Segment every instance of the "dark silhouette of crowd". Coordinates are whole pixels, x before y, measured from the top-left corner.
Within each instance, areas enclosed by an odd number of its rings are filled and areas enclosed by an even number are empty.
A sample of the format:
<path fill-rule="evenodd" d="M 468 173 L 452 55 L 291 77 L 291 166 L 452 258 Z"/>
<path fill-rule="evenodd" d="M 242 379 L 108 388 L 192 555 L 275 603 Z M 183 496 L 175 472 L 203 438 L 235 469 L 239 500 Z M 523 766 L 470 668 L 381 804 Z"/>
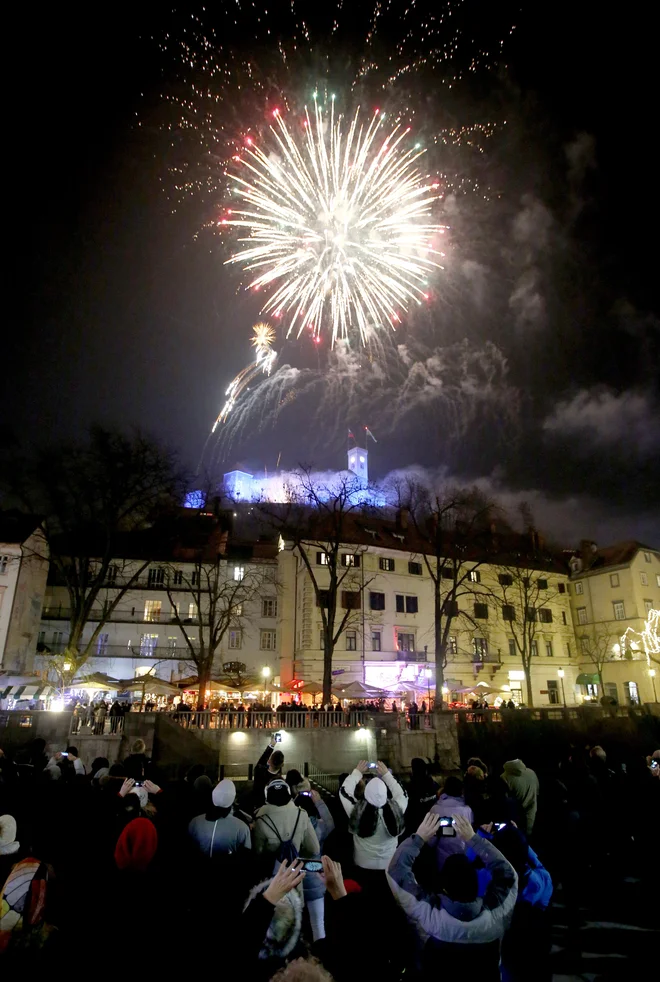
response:
<path fill-rule="evenodd" d="M 470 757 L 459 772 L 441 775 L 431 761 L 414 758 L 408 780 L 399 780 L 383 761 L 358 761 L 351 773 L 342 775 L 337 796 L 321 791 L 296 769 L 287 769 L 285 756 L 273 736 L 255 765 L 253 782 L 213 781 L 201 763 L 190 766 L 178 779 L 164 779 L 140 739 L 120 764 L 99 757 L 86 769 L 73 745 L 60 752 L 37 739 L 17 753 L 0 753 L 0 954 L 5 965 L 53 967 L 55 957 L 90 967 L 101 952 L 137 965 L 192 971 L 220 962 L 224 974 L 239 973 L 258 980 L 350 980 L 366 957 L 371 975 L 380 980 L 425 979 L 473 968 L 480 981 L 550 980 L 550 903 L 559 883 L 565 903 L 579 911 L 586 876 L 598 883 L 649 869 L 642 843 L 654 842 L 660 823 L 660 749 L 647 758 L 614 762 L 602 747 L 570 748 L 541 779 L 521 758 L 495 763 Z M 625 800 L 627 818 L 614 835 L 605 815 L 619 812 Z"/>

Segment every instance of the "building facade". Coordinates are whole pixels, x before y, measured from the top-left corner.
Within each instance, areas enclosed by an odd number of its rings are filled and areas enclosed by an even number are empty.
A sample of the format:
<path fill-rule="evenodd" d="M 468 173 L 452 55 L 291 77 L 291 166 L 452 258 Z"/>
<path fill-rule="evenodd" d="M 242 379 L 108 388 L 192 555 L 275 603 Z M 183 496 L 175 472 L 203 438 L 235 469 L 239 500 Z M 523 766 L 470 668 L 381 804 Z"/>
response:
<path fill-rule="evenodd" d="M 597 698 L 602 693 L 597 680 L 598 670 L 597 661 L 601 661 L 605 694 L 613 697 L 622 705 L 655 701 L 657 682 L 654 687 L 653 666 L 647 659 L 642 638 L 648 616 L 652 610 L 660 610 L 660 552 L 635 541 L 629 541 L 603 548 L 585 540 L 577 554 L 570 559 L 571 579 L 570 585 L 571 605 L 576 641 L 580 655 L 580 687 L 585 699 Z"/>
<path fill-rule="evenodd" d="M 37 517 L 15 512 L 0 512 L 0 668 L 5 672 L 21 673 L 28 670 L 33 660 L 38 635 L 48 572 L 48 551 Z"/>

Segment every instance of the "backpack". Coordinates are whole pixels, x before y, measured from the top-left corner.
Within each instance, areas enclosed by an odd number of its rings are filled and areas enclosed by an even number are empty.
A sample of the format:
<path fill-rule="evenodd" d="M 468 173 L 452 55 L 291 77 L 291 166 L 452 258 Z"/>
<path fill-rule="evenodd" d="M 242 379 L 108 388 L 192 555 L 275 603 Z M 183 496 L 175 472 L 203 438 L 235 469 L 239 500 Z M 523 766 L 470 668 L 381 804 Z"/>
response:
<path fill-rule="evenodd" d="M 282 839 L 275 825 L 272 821 L 269 816 L 258 816 L 257 820 L 261 820 L 267 823 L 268 827 L 275 833 L 279 842 L 279 848 L 276 857 L 276 864 L 286 861 L 289 866 L 293 860 L 297 859 L 299 855 L 298 850 L 294 844 L 294 840 L 302 809 L 297 808 L 298 813 L 292 834 L 290 838 L 286 840 Z"/>

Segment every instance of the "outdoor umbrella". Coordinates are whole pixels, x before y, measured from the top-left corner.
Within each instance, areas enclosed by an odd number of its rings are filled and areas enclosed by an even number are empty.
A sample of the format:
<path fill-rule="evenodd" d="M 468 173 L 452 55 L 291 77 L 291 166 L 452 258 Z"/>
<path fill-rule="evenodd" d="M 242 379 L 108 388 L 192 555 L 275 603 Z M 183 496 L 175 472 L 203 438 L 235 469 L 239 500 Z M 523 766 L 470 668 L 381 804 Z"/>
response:
<path fill-rule="evenodd" d="M 374 687 L 368 686 L 357 680 L 345 686 L 337 685 L 332 688 L 332 693 L 339 698 L 346 699 L 374 699 L 383 698 L 387 695 L 384 690 Z"/>
<path fill-rule="evenodd" d="M 106 673 L 96 672 L 82 677 L 78 679 L 74 679 L 69 688 L 90 691 L 103 691 L 107 692 L 114 691 L 120 691 L 123 683 L 110 677 Z"/>

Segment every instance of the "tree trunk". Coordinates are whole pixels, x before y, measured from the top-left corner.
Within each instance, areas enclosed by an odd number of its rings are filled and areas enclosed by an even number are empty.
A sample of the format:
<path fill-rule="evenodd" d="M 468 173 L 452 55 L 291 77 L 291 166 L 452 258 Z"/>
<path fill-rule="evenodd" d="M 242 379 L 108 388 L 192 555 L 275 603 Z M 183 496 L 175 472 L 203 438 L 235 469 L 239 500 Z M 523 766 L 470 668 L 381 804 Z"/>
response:
<path fill-rule="evenodd" d="M 211 673 L 209 664 L 207 659 L 205 659 L 198 671 L 199 688 L 197 710 L 202 712 L 204 709 L 204 704 L 206 688 L 209 682 Z"/>
<path fill-rule="evenodd" d="M 531 665 L 527 664 L 528 665 L 524 665 L 524 669 L 526 682 L 527 694 L 527 702 L 528 708 L 533 708 L 534 704 L 533 695 L 532 683 L 531 678 Z"/>
<path fill-rule="evenodd" d="M 435 710 L 442 710 L 444 703 L 443 695 L 444 677 L 445 646 L 443 642 L 442 621 L 442 605 L 439 593 L 439 585 L 436 585 L 435 593 L 434 614 L 435 667 L 435 701 L 434 706 Z"/>
<path fill-rule="evenodd" d="M 326 636 L 324 639 L 324 653 L 323 676 L 323 704 L 324 706 L 331 702 L 332 674 L 332 667 L 333 649 L 330 643 L 330 639 Z"/>

